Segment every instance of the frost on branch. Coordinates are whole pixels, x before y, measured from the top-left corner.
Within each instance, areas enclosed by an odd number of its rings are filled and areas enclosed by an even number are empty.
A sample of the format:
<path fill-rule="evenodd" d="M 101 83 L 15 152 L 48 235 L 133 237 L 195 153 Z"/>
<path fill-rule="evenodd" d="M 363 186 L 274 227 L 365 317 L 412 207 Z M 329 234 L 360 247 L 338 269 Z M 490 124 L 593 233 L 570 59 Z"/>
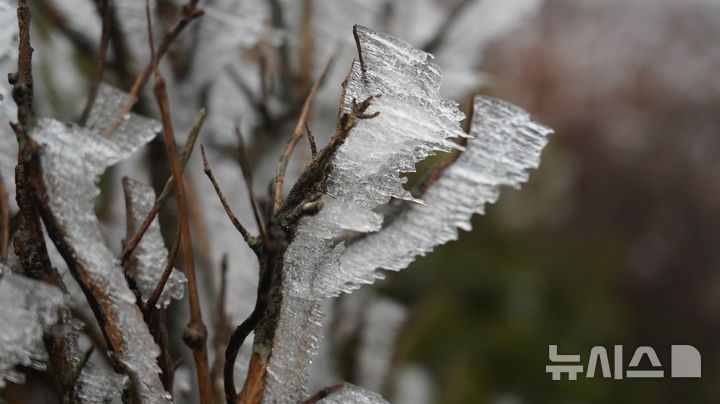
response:
<path fill-rule="evenodd" d="M 135 250 L 134 257 L 133 274 L 144 303 L 147 302 L 159 281 L 163 271 L 167 264 L 168 252 L 163 240 L 157 216 L 151 223 Z M 126 191 L 126 200 L 128 213 L 131 217 L 133 233 L 140 227 L 154 205 L 155 199 L 155 193 L 149 185 L 127 178 L 123 179 Z M 177 269 L 173 269 L 169 278 L 156 305 L 158 307 L 167 307 L 171 298 L 179 299 L 183 297 L 186 280 L 185 275 Z"/>
<path fill-rule="evenodd" d="M 126 96 L 116 90 L 104 86 L 91 113 L 88 128 L 41 118 L 30 134 L 30 138 L 38 145 L 38 159 L 34 181 L 41 198 L 46 201 L 46 209 L 42 213 L 50 235 L 91 304 L 103 314 L 105 336 L 121 371 L 128 375 L 142 402 L 170 402 L 170 396 L 164 389 L 158 375 L 160 371 L 155 359 L 160 352 L 148 330 L 135 299 L 113 254 L 104 243 L 94 211 L 94 198 L 100 194 L 95 182 L 106 168 L 128 157 L 155 136 L 160 127 L 155 121 L 128 114 L 117 130 L 107 139 L 97 134 L 115 117 Z"/>
<path fill-rule="evenodd" d="M 345 141 L 336 152 L 328 169 L 326 191 L 322 197 L 324 207 L 318 214 L 301 218 L 294 238 L 285 253 L 283 299 L 266 384 L 265 402 L 294 402 L 306 395 L 307 367 L 321 337 L 322 299 L 354 290 L 360 284 L 374 282 L 377 268 L 402 269 L 416 256 L 457 237 L 457 228 L 469 229 L 471 214 L 483 212 L 485 203 L 496 201 L 501 185 L 517 186 L 527 179 L 527 170 L 536 167 L 550 130 L 531 121 L 524 111 L 507 103 L 484 97 L 476 98 L 471 134 L 467 147 L 456 161 L 442 172 L 420 201 L 403 188 L 401 173 L 414 171 L 415 164 L 438 151 L 451 151 L 461 148 L 450 139 L 466 137 L 458 123 L 463 117 L 456 104 L 439 96 L 440 72 L 437 66 L 429 62 L 431 56 L 391 36 L 357 27 L 361 59 L 353 64 L 346 88 L 344 111 L 354 123 Z M 395 199 L 405 211 L 389 209 L 387 218 L 376 211 Z M 368 233 L 362 237 L 354 238 L 346 250 L 343 237 L 354 232 Z M 357 105 L 367 100 L 372 103 L 363 116 L 357 116 Z"/>
<path fill-rule="evenodd" d="M 317 402 L 319 404 L 387 404 L 389 403 L 378 394 L 348 383 L 345 383 L 343 387 Z"/>
<path fill-rule="evenodd" d="M 547 141 L 546 136 L 551 133 L 550 129 L 532 121 L 527 113 L 514 105 L 493 98 L 478 96 L 475 100 L 473 117 L 469 140 L 466 149 L 454 163 L 442 172 L 441 176 L 428 190 L 423 197 L 425 204 L 412 204 L 396 217 L 386 218 L 387 225 L 380 231 L 359 239 L 346 248 L 341 260 L 341 274 L 349 284 L 364 279 L 371 280 L 375 270 L 381 268 L 398 271 L 406 267 L 418 256 L 426 254 L 436 246 L 457 238 L 459 228 L 467 231 L 471 230 L 470 217 L 476 213 L 482 214 L 486 203 L 494 203 L 498 198 L 501 186 L 519 187 L 528 177 L 528 170 L 539 166 L 541 152 Z"/>
<path fill-rule="evenodd" d="M 45 369 L 47 356 L 42 343 L 43 330 L 56 322 L 59 308 L 64 305 L 63 293 L 54 286 L 19 275 L 12 273 L 5 265 L 0 264 L 0 328 L 0 387 L 4 387 L 6 380 L 18 383 L 24 382 L 24 375 L 14 370 L 15 365 L 20 365 L 41 370 Z"/>
<path fill-rule="evenodd" d="M 357 32 L 362 50 L 363 64 L 355 61 L 348 81 L 344 102 L 344 113 L 352 113 L 353 103 L 360 103 L 373 96 L 372 105 L 368 113 L 381 112 L 372 119 L 356 119 L 344 144 L 338 149 L 329 169 L 326 194 L 322 198 L 325 207 L 316 215 L 303 218 L 300 222 L 296 234 L 285 255 L 284 268 L 283 302 L 267 377 L 265 402 L 296 402 L 306 397 L 307 369 L 321 337 L 321 300 L 347 290 L 344 277 L 338 271 L 340 258 L 345 244 L 338 238 L 348 231 L 369 232 L 380 230 L 382 216 L 373 212 L 374 208 L 389 202 L 391 198 L 415 200 L 403 187 L 402 172 L 414 171 L 415 164 L 437 151 L 451 151 L 457 146 L 450 138 L 465 136 L 458 123 L 464 117 L 455 103 L 439 96 L 440 69 L 429 61 L 431 56 L 389 35 L 358 27 Z"/>

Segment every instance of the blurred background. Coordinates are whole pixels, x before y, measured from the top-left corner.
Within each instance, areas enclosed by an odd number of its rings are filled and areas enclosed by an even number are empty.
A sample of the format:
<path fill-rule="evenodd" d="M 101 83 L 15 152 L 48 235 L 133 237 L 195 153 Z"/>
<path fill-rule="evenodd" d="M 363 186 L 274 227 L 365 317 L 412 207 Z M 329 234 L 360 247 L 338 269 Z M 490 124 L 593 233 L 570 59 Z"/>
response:
<path fill-rule="evenodd" d="M 433 403 L 720 403 L 719 375 L 720 289 L 719 217 L 720 211 L 720 83 L 716 72 L 720 62 L 720 1 L 605 1 L 559 0 L 543 2 L 521 25 L 491 42 L 479 68 L 490 76 L 482 92 L 509 100 L 529 110 L 535 119 L 555 129 L 539 170 L 521 191 L 506 190 L 485 216 L 475 216 L 473 233 L 463 233 L 458 242 L 447 244 L 381 284 L 382 290 L 410 306 L 410 313 L 401 335 L 396 361 L 421 363 L 434 381 Z M 663 364 L 668 365 L 671 344 L 692 344 L 702 353 L 702 379 L 607 380 L 602 378 L 555 381 L 546 372 L 549 344 L 557 344 L 561 354 L 580 354 L 585 365 L 592 346 L 604 345 L 612 357 L 613 344 L 624 344 L 626 367 L 634 348 L 643 345 L 653 346 Z"/>

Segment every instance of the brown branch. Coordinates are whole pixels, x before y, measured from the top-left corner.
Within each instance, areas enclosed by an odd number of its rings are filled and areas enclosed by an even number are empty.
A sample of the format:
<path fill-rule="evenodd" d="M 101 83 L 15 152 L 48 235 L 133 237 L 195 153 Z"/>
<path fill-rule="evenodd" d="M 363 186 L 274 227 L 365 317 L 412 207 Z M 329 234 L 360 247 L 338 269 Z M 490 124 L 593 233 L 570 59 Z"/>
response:
<path fill-rule="evenodd" d="M 282 154 L 276 170 L 275 179 L 272 194 L 272 212 L 276 213 L 280 208 L 282 200 L 282 188 L 288 163 L 291 156 L 294 151 L 299 140 L 303 134 L 303 127 L 305 126 L 313 99 L 320 85 L 324 80 L 332 64 L 333 58 L 327 64 L 322 74 L 314 82 L 302 108 L 300 116 L 297 122 L 292 135 L 287 144 Z"/>
<path fill-rule="evenodd" d="M 243 238 L 253 251 L 257 254 L 259 253 L 259 242 L 257 237 L 249 233 L 245 227 L 239 221 L 229 205 L 220 187 L 215 178 L 206 156 L 204 146 L 201 144 L 201 152 L 204 168 L 204 172 L 211 182 L 222 205 L 228 217 L 238 231 L 239 231 Z"/>
<path fill-rule="evenodd" d="M 156 65 L 154 67 L 155 85 L 154 92 L 161 116 L 168 158 L 175 183 L 175 191 L 182 236 L 183 254 L 185 270 L 188 281 L 188 291 L 190 311 L 190 321 L 185 330 L 183 337 L 184 342 L 191 348 L 196 365 L 196 370 L 200 394 L 200 403 L 207 404 L 212 402 L 206 342 L 207 338 L 207 331 L 202 319 L 195 271 L 185 195 L 184 183 L 175 145 L 175 140 L 170 115 L 169 104 L 164 81 Z"/>
<path fill-rule="evenodd" d="M 331 394 L 341 389 L 345 386 L 345 382 L 342 381 L 336 384 L 325 388 L 319 391 L 315 394 L 306 400 L 299 404 L 314 404 L 323 399 L 327 397 Z"/>
<path fill-rule="evenodd" d="M 90 111 L 91 111 L 97 97 L 99 87 L 102 81 L 106 63 L 107 49 L 109 44 L 110 34 L 110 7 L 107 0 L 100 0 L 100 7 L 102 18 L 102 27 L 100 43 L 94 80 L 81 116 L 80 122 L 81 126 L 85 126 L 89 117 Z"/>
<path fill-rule="evenodd" d="M 144 221 L 134 235 L 128 239 L 124 248 L 118 258 L 122 265 L 130 257 L 152 222 L 161 209 L 172 194 L 175 186 L 175 178 L 171 176 L 166 182 L 164 187 Z M 201 109 L 199 112 L 193 127 L 183 148 L 180 161 L 181 169 L 183 173 L 194 148 L 198 136 L 203 125 L 206 114 L 205 109 Z"/>
<path fill-rule="evenodd" d="M 176 23 L 164 37 L 157 48 L 154 60 L 149 61 L 136 79 L 131 88 L 128 99 L 117 115 L 101 133 L 101 137 L 109 137 L 123 122 L 126 115 L 130 111 L 137 101 L 140 91 L 149 78 L 154 68 L 155 62 L 159 62 L 167 52 L 174 41 L 187 26 L 191 22 L 204 14 L 204 11 L 196 8 L 197 1 L 191 1 L 184 7 L 180 18 Z"/>
<path fill-rule="evenodd" d="M 33 92 L 32 59 L 33 50 L 30 40 L 30 23 L 31 15 L 27 0 L 18 0 L 17 15 L 19 30 L 19 37 L 18 68 L 17 73 L 9 75 L 9 81 L 13 88 L 12 96 L 17 106 L 17 119 L 23 131 L 27 131 L 33 118 Z"/>
<path fill-rule="evenodd" d="M 171 249 L 168 254 L 167 262 L 165 267 L 158 282 L 150 296 L 144 304 L 143 306 L 143 310 L 146 320 L 150 318 L 157 303 L 172 272 L 177 254 L 180 246 L 180 241 L 182 237 L 181 232 L 181 227 L 178 227 Z"/>

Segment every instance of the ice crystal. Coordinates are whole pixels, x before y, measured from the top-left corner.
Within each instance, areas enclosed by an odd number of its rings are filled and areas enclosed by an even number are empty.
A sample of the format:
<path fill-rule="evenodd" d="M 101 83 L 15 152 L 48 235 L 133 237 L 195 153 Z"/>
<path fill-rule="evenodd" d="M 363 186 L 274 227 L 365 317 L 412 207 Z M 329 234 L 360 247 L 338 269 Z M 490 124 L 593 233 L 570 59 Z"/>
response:
<path fill-rule="evenodd" d="M 168 250 L 165 246 L 160 229 L 157 216 L 151 223 L 137 247 L 134 254 L 136 262 L 135 280 L 140 291 L 143 301 L 147 301 L 155 288 L 167 263 Z M 154 204 L 155 194 L 152 188 L 148 185 L 125 177 L 124 181 L 128 192 L 127 199 L 128 210 L 132 217 L 133 227 L 136 231 L 141 225 Z M 174 268 L 157 303 L 157 307 L 167 307 L 171 298 L 181 299 L 184 293 L 185 275 Z"/>
<path fill-rule="evenodd" d="M 0 264 L 0 326 L 0 387 L 4 386 L 6 380 L 21 384 L 24 380 L 24 375 L 13 369 L 17 364 L 37 369 L 44 370 L 47 355 L 42 343 L 43 331 L 49 326 L 57 321 L 58 310 L 64 303 L 64 298 L 62 292 L 54 286 L 12 273 L 8 268 Z"/>
<path fill-rule="evenodd" d="M 316 403 L 320 404 L 387 404 L 389 403 L 378 394 L 348 383 L 345 383 L 342 388 L 330 394 Z"/>
<path fill-rule="evenodd" d="M 48 119 L 39 119 L 30 136 L 39 146 L 39 161 L 42 172 L 42 179 L 49 207 L 56 226 L 64 232 L 64 240 L 53 239 L 56 244 L 67 244 L 68 248 L 59 249 L 76 277 L 89 288 L 104 292 L 108 304 L 104 308 L 107 321 L 116 325 L 117 333 L 113 336 L 120 342 L 114 354 L 130 377 L 143 402 L 170 402 L 170 396 L 164 389 L 158 375 L 160 371 L 155 360 L 159 353 L 159 349 L 150 334 L 137 305 L 114 255 L 104 243 L 97 218 L 94 213 L 94 198 L 100 193 L 95 184 L 99 175 L 108 167 L 126 158 L 155 136 L 160 127 L 155 121 L 128 114 L 118 129 L 108 139 L 97 134 L 120 112 L 119 107 L 127 97 L 104 86 L 85 128 Z"/>
<path fill-rule="evenodd" d="M 396 217 L 385 219 L 389 224 L 380 231 L 359 239 L 346 248 L 342 257 L 341 276 L 347 276 L 347 285 L 373 279 L 371 275 L 375 269 L 401 270 L 411 263 L 416 256 L 428 253 L 436 246 L 457 238 L 458 229 L 471 230 L 470 217 L 476 213 L 484 214 L 484 206 L 497 200 L 501 186 L 519 187 L 528 177 L 528 170 L 537 167 L 540 161 L 540 154 L 547 141 L 546 136 L 551 130 L 530 120 L 529 115 L 518 107 L 496 99 L 480 96 L 475 99 L 471 133 L 466 149 L 454 163 L 444 171 L 423 197 L 425 204 L 411 204 Z"/>

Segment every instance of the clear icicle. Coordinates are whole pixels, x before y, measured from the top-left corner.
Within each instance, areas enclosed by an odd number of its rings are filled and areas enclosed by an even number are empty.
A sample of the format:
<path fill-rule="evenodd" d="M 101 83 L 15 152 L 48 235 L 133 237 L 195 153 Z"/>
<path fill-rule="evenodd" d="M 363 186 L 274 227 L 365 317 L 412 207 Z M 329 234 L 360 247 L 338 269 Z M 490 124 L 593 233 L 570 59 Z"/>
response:
<path fill-rule="evenodd" d="M 440 72 L 438 67 L 430 62 L 431 56 L 392 36 L 358 27 L 357 31 L 361 46 L 365 69 L 357 62 L 353 64 L 344 102 L 345 112 L 351 111 L 353 100 L 360 102 L 374 96 L 369 113 L 380 111 L 379 115 L 371 119 L 358 119 L 334 158 L 327 180 L 328 190 L 323 199 L 325 207 L 319 214 L 303 218 L 299 224 L 297 234 L 286 252 L 284 266 L 283 304 L 276 331 L 276 341 L 270 361 L 264 403 L 298 402 L 307 396 L 308 366 L 322 336 L 322 299 L 341 293 L 344 287 L 344 277 L 338 271 L 344 244 L 336 239 L 347 231 L 373 232 L 380 229 L 383 217 L 372 210 L 394 198 L 414 200 L 404 188 L 401 173 L 414 171 L 415 164 L 437 151 L 450 151 L 457 147 L 449 138 L 465 136 L 458 123 L 464 117 L 455 103 L 440 96 Z"/>
<path fill-rule="evenodd" d="M 358 377 L 358 384 L 369 390 L 376 391 L 381 391 L 383 387 L 391 365 L 397 334 L 408 316 L 405 307 L 394 301 L 386 298 L 374 298 L 366 309 L 364 325 L 361 331 L 356 367 L 356 373 Z"/>
<path fill-rule="evenodd" d="M 345 383 L 343 387 L 317 402 L 319 404 L 390 404 L 378 394 L 373 392 L 348 383 Z"/>
<path fill-rule="evenodd" d="M 171 402 L 170 396 L 164 389 L 159 376 L 160 370 L 155 359 L 159 355 L 159 350 L 148 330 L 132 293 L 113 254 L 103 242 L 98 220 L 94 212 L 94 199 L 99 193 L 96 183 L 98 176 L 110 166 L 128 157 L 155 136 L 161 126 L 155 121 L 129 114 L 117 130 L 108 139 L 97 135 L 118 113 L 127 96 L 108 87 L 103 87 L 90 116 L 88 129 L 48 119 L 39 119 L 30 136 L 39 146 L 39 162 L 48 205 L 56 226 L 64 231 L 64 242 L 71 251 L 60 249 L 66 261 L 74 261 L 75 277 L 90 288 L 103 291 L 107 298 L 106 314 L 116 326 L 117 332 L 115 336 L 121 346 L 116 347 L 115 356 L 122 364 L 139 394 L 141 402 L 149 403 Z"/>
<path fill-rule="evenodd" d="M 46 367 L 47 354 L 43 346 L 43 331 L 48 327 L 56 322 L 58 318 L 58 311 L 64 304 L 64 297 L 62 291 L 51 285 L 12 273 L 8 268 L 0 264 L 0 328 L 0 387 L 5 386 L 5 379 L 17 383 L 24 383 L 24 375 L 13 369 L 17 364 L 32 368 L 42 370 Z"/>
<path fill-rule="evenodd" d="M 346 248 L 342 257 L 341 276 L 347 276 L 345 281 L 348 288 L 353 288 L 365 281 L 372 281 L 374 271 L 379 268 L 399 271 L 411 263 L 416 256 L 428 253 L 436 246 L 458 238 L 458 229 L 471 230 L 470 219 L 474 213 L 484 213 L 485 204 L 496 202 L 502 185 L 517 188 L 528 179 L 528 170 L 539 166 L 541 152 L 547 141 L 546 136 L 551 133 L 550 129 L 532 121 L 527 113 L 514 105 L 496 99 L 480 96 L 475 99 L 471 135 L 466 149 L 454 163 L 446 169 L 423 197 L 426 204 L 412 204 L 395 217 L 385 219 L 389 224 L 380 231 L 357 240 Z"/>
<path fill-rule="evenodd" d="M 157 216 L 151 223 L 137 247 L 134 254 L 136 265 L 135 279 L 144 303 L 148 300 L 159 281 L 163 271 L 167 265 L 168 251 L 164 243 Z M 125 177 L 124 181 L 128 195 L 126 195 L 128 212 L 131 212 L 133 224 L 135 231 L 139 228 L 154 205 L 155 199 L 155 193 L 149 185 Z M 171 299 L 182 299 L 184 292 L 184 286 L 187 281 L 184 274 L 174 268 L 157 303 L 156 307 L 167 307 Z"/>

